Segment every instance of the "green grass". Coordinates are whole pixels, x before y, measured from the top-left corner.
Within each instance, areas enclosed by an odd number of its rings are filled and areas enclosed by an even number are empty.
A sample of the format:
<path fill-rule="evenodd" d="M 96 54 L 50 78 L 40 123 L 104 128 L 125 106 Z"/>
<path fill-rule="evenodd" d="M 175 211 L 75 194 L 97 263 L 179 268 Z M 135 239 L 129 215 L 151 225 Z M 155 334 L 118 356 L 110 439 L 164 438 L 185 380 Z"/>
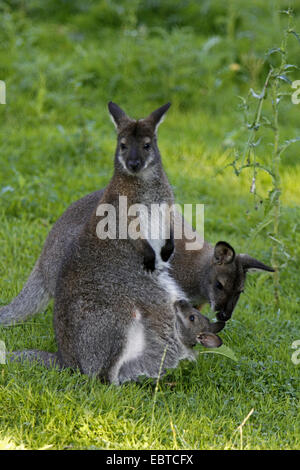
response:
<path fill-rule="evenodd" d="M 246 95 L 250 86 L 259 92 L 268 65 L 259 65 L 266 50 L 279 46 L 284 21 L 276 12 L 273 2 L 246 2 L 242 10 L 236 2 L 193 2 L 161 2 L 69 1 L 47 0 L 42 11 L 38 1 L 4 1 L 0 8 L 1 22 L 0 76 L 7 84 L 7 105 L 0 105 L 0 304 L 5 305 L 20 291 L 40 252 L 46 236 L 53 223 L 72 201 L 107 184 L 112 174 L 115 134 L 106 110 L 106 102 L 112 98 L 135 117 L 144 115 L 170 99 L 173 105 L 160 129 L 159 141 L 164 164 L 178 202 L 205 203 L 205 236 L 211 242 L 225 239 L 241 252 L 248 252 L 266 263 L 270 262 L 272 243 L 267 229 L 251 238 L 250 233 L 264 217 L 263 207 L 256 211 L 250 191 L 252 174 L 246 171 L 237 178 L 230 167 L 220 172 L 232 159 L 232 144 L 241 147 L 245 139 L 237 95 Z M 161 380 L 156 398 L 153 382 L 109 387 L 76 373 L 60 372 L 26 364 L 0 366 L 0 447 L 51 448 L 150 449 L 236 449 L 240 447 L 238 427 L 253 407 L 253 413 L 243 428 L 243 447 L 249 449 L 297 449 L 300 443 L 299 414 L 299 367 L 291 363 L 292 342 L 300 338 L 299 303 L 299 273 L 300 241 L 299 228 L 300 178 L 299 144 L 294 144 L 286 153 L 281 166 L 283 201 L 280 231 L 286 254 L 282 254 L 280 310 L 274 307 L 272 276 L 268 274 L 249 274 L 245 292 L 222 336 L 224 343 L 235 352 L 238 362 L 213 354 L 201 354 L 196 364 L 184 363 Z M 45 312 L 17 327 L 0 329 L 0 340 L 5 341 L 7 349 L 38 348 L 52 351 L 56 349 L 52 325 L 52 308 L 51 304 Z M 282 140 L 300 135 L 299 108 L 284 99 L 280 114 Z M 289 62 L 299 65 L 299 42 L 291 36 L 289 47 Z M 271 188 L 269 176 L 259 176 L 258 190 L 264 199 Z M 271 154 L 266 131 L 259 149 L 266 162 Z M 295 21 L 300 31 L 300 3 L 295 1 Z M 229 69 L 232 62 L 240 65 L 239 72 Z M 291 79 L 300 79 L 299 71 L 295 70 Z M 278 1 L 278 8 L 286 8 L 286 3 Z M 283 82 L 283 91 L 291 91 Z"/>

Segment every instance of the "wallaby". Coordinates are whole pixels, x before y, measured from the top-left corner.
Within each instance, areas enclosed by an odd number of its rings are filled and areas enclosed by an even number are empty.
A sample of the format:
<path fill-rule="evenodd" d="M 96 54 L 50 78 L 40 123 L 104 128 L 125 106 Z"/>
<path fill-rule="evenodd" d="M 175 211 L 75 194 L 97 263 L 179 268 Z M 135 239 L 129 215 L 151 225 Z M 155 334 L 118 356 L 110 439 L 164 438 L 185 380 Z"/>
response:
<path fill-rule="evenodd" d="M 146 311 L 135 308 L 132 312 L 132 319 L 131 328 L 143 335 L 143 340 L 137 335 L 135 339 L 136 343 L 134 348 L 127 347 L 126 351 L 119 355 L 119 359 L 108 373 L 109 380 L 119 385 L 130 380 L 136 381 L 142 376 L 155 378 L 165 373 L 166 369 L 176 367 L 181 359 L 195 360 L 198 352 L 191 350 L 198 342 L 207 348 L 216 348 L 222 345 L 222 339 L 215 334 L 223 329 L 225 322 L 217 322 L 213 323 L 190 305 L 186 300 L 182 299 L 174 303 L 175 314 L 172 334 L 167 338 L 159 333 L 165 332 L 167 325 L 157 331 L 153 330 L 152 315 L 147 315 Z M 61 369 L 65 368 L 57 353 L 48 353 L 44 351 L 32 350 L 16 351 L 8 354 L 8 361 L 17 362 L 26 360 L 37 362 L 49 368 L 54 367 Z M 161 317 L 162 322 L 163 326 L 163 317 Z"/>
<path fill-rule="evenodd" d="M 172 276 L 183 291 L 191 303 L 199 308 L 203 305 L 208 302 L 211 308 L 216 314 L 217 319 L 225 322 L 229 320 L 241 294 L 244 290 L 246 276 L 249 271 L 263 271 L 274 272 L 274 269 L 261 262 L 247 254 L 236 254 L 234 248 L 228 243 L 224 241 L 220 241 L 213 245 L 204 241 L 202 247 L 196 250 L 186 250 L 186 238 L 175 239 L 175 249 L 174 254 L 171 260 Z M 185 234 L 190 230 L 189 238 L 191 238 L 192 230 L 185 220 Z M 179 216 L 175 213 L 175 223 Z"/>
<path fill-rule="evenodd" d="M 101 197 L 97 210 L 93 210 L 75 241 L 68 247 L 59 271 L 55 290 L 54 325 L 58 349 L 58 358 L 61 365 L 73 368 L 77 367 L 85 374 L 98 376 L 111 382 L 119 383 L 119 372 L 122 365 L 148 353 L 149 348 L 160 354 L 160 345 L 167 346 L 171 365 L 181 358 L 180 342 L 174 324 L 174 302 L 185 296 L 170 276 L 165 265 L 174 250 L 173 236 L 162 240 L 152 240 L 143 214 L 139 213 L 139 227 L 146 238 L 120 237 L 120 216 L 127 220 L 127 213 L 121 213 L 120 195 L 126 196 L 128 206 L 142 204 L 148 208 L 154 203 L 173 205 L 173 194 L 163 169 L 156 141 L 157 127 L 169 105 L 165 105 L 152 113 L 148 118 L 136 121 L 131 119 L 115 104 L 109 102 L 109 109 L 118 133 L 118 139 L 115 157 L 114 174 L 111 181 Z M 104 215 L 99 209 L 114 209 L 118 223 L 118 236 L 99 237 L 99 214 Z M 139 373 L 147 375 L 150 371 L 146 368 Z M 148 335 L 153 335 L 152 341 L 148 343 Z M 163 216 L 162 225 L 167 220 Z"/>
<path fill-rule="evenodd" d="M 208 302 L 217 315 L 218 319 L 225 321 L 230 318 L 240 295 L 243 290 L 247 272 L 252 269 L 273 272 L 272 268 L 246 254 L 235 254 L 234 249 L 225 242 L 219 242 L 214 246 L 206 242 L 196 250 L 188 251 L 186 247 L 186 238 L 175 240 L 175 254 L 170 260 L 172 275 L 194 305 L 201 305 Z M 73 203 L 55 223 L 46 240 L 41 255 L 21 292 L 10 304 L 0 309 L 0 324 L 7 325 L 22 321 L 30 316 L 42 311 L 54 295 L 59 270 L 69 246 L 77 240 L 84 226 L 96 210 L 105 190 L 103 189 L 94 192 Z M 142 159 L 132 165 L 149 165 L 149 171 L 155 160 L 161 162 L 155 139 L 152 144 L 145 141 Z M 113 121 L 121 129 L 122 123 L 129 123 L 133 126 L 135 122 L 126 117 L 123 111 L 111 104 L 111 108 L 114 113 Z M 120 149 L 120 153 L 116 153 L 116 165 L 122 169 L 127 159 L 129 167 L 135 159 L 131 157 L 126 148 Z M 151 118 L 155 131 L 168 106 L 158 109 Z M 147 267 L 154 269 L 154 254 L 148 245 L 148 255 L 144 258 Z M 171 254 L 173 247 L 172 238 L 165 243 L 164 260 Z M 123 136 L 119 133 L 119 147 L 126 147 L 125 141 L 121 141 Z M 180 215 L 175 213 L 175 218 L 181 223 Z M 154 186 L 151 195 L 157 191 Z M 165 181 L 164 172 L 161 173 Z M 170 200 L 170 194 L 166 199 Z"/>
<path fill-rule="evenodd" d="M 58 349 L 58 363 L 63 367 L 79 368 L 85 374 L 98 376 L 111 382 L 119 383 L 119 372 L 124 363 L 135 361 L 137 357 L 147 356 L 149 347 L 159 355 L 161 344 L 168 349 L 168 365 L 176 364 L 183 354 L 175 323 L 174 302 L 185 296 L 170 276 L 165 265 L 174 249 L 171 225 L 168 239 L 152 239 L 144 216 L 139 212 L 139 223 L 141 231 L 146 238 L 99 236 L 99 215 L 104 216 L 103 207 L 106 211 L 113 208 L 119 221 L 118 230 L 119 236 L 121 210 L 120 195 L 127 198 L 127 204 L 131 206 L 138 203 L 150 208 L 153 203 L 173 205 L 173 194 L 163 169 L 156 141 L 157 126 L 170 105 L 165 105 L 152 113 L 145 119 L 136 121 L 131 119 L 114 103 L 109 103 L 109 109 L 118 132 L 118 138 L 113 177 L 103 194 L 96 209 L 91 212 L 77 238 L 68 247 L 60 267 L 55 289 L 54 326 Z M 159 225 L 167 222 L 167 217 L 163 217 L 153 221 Z M 146 375 L 151 372 L 145 367 L 140 373 Z M 40 357 L 46 361 L 45 352 L 40 352 Z M 27 357 L 33 357 L 31 351 Z M 150 334 L 152 341 L 147 341 Z M 127 211 L 125 217 L 127 225 Z"/>
<path fill-rule="evenodd" d="M 218 322 L 212 323 L 189 303 L 184 298 L 174 303 L 175 311 L 174 322 L 172 328 L 166 327 L 169 332 L 168 336 L 165 336 L 166 331 L 165 327 L 157 330 L 153 326 L 153 312 L 149 315 L 144 311 L 138 311 L 136 318 L 137 323 L 139 323 L 144 333 L 144 350 L 137 356 L 132 359 L 126 357 L 126 362 L 121 359 L 122 364 L 117 363 L 113 372 L 114 382 L 121 384 L 130 380 L 137 381 L 140 376 L 145 376 L 155 378 L 165 373 L 166 369 L 175 368 L 181 359 L 195 360 L 197 353 L 191 350 L 197 343 L 201 343 L 205 348 L 216 348 L 222 345 L 222 340 L 215 334 L 224 328 L 224 322 Z M 114 374 L 117 369 L 117 376 Z M 164 336 L 160 335 L 164 331 Z"/>

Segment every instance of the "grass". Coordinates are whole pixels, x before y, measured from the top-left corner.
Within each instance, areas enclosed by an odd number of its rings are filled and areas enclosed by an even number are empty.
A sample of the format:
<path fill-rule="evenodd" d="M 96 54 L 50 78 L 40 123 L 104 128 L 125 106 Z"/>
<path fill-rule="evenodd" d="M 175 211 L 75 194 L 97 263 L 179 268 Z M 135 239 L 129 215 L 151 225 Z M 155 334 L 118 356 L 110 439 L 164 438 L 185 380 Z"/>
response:
<path fill-rule="evenodd" d="M 283 21 L 271 2 L 247 2 L 241 12 L 237 2 L 231 0 L 229 10 L 223 2 L 179 2 L 177 10 L 169 0 L 156 7 L 151 1 L 131 2 L 60 2 L 56 0 L 44 2 L 48 16 L 39 7 L 39 2 L 4 1 L 0 9 L 1 23 L 0 77 L 7 84 L 7 104 L 0 106 L 1 131 L 0 152 L 0 304 L 5 305 L 18 293 L 33 267 L 51 225 L 72 201 L 107 184 L 112 174 L 115 135 L 106 110 L 106 102 L 112 98 L 134 116 L 144 115 L 170 99 L 173 105 L 160 129 L 159 141 L 164 164 L 178 202 L 205 203 L 205 234 L 208 241 L 228 240 L 238 252 L 247 252 L 268 263 L 272 254 L 268 228 L 251 238 L 251 232 L 264 217 L 264 207 L 255 210 L 250 188 L 252 174 L 246 171 L 237 178 L 230 166 L 224 169 L 232 160 L 232 145 L 242 146 L 245 137 L 237 95 L 245 95 L 250 86 L 258 92 L 265 77 L 264 52 L 279 45 Z M 253 407 L 253 413 L 243 427 L 243 447 L 247 449 L 299 449 L 299 367 L 291 362 L 292 342 L 300 338 L 299 307 L 299 258 L 300 254 L 299 215 L 299 143 L 288 149 L 280 168 L 283 192 L 280 231 L 286 254 L 281 255 L 281 309 L 274 309 L 272 276 L 268 274 L 249 274 L 245 292 L 221 338 L 235 352 L 239 362 L 214 354 L 201 354 L 197 363 L 183 363 L 160 381 L 157 393 L 152 382 L 109 387 L 76 373 L 60 372 L 26 364 L 0 366 L 0 448 L 109 449 L 240 449 L 239 427 Z M 0 328 L 0 339 L 5 341 L 7 349 L 38 348 L 52 351 L 56 349 L 52 326 L 52 305 L 45 312 L 15 328 Z M 287 99 L 282 104 L 279 116 L 283 139 L 299 136 L 299 108 Z M 289 61 L 299 65 L 299 43 L 291 36 L 289 47 Z M 260 176 L 257 191 L 265 198 L 272 186 L 268 176 Z M 270 156 L 266 133 L 260 148 L 263 158 Z M 296 25 L 299 31 L 299 2 L 295 2 Z M 295 70 L 292 79 L 299 79 L 299 71 Z M 278 9 L 287 7 L 283 2 L 278 2 Z M 238 63 L 238 71 L 229 67 Z M 283 90 L 292 91 L 283 83 Z"/>

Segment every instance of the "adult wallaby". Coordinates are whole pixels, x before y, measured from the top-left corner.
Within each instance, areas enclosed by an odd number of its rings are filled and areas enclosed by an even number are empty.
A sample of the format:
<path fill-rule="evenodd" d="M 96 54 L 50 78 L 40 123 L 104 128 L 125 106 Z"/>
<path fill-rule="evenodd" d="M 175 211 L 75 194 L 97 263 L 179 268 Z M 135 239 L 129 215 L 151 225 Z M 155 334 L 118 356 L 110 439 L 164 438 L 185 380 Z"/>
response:
<path fill-rule="evenodd" d="M 185 296 L 170 276 L 164 262 L 168 261 L 174 248 L 172 229 L 168 239 L 151 239 L 151 232 L 141 205 L 149 211 L 153 204 L 173 206 L 173 193 L 163 170 L 156 140 L 157 127 L 170 104 L 164 106 L 155 111 L 147 118 L 136 121 L 130 118 L 115 104 L 109 102 L 109 110 L 118 132 L 118 137 L 113 177 L 98 203 L 97 210 L 92 210 L 77 239 L 68 246 L 59 271 L 55 289 L 54 323 L 59 363 L 64 366 L 79 369 L 85 374 L 98 376 L 109 381 L 119 383 L 118 374 L 123 364 L 144 355 L 150 346 L 147 337 L 150 333 L 156 337 L 156 353 L 160 354 L 159 345 L 168 346 L 168 356 L 174 365 L 182 355 L 175 325 L 174 303 Z M 122 212 L 120 196 L 126 197 L 128 207 L 139 204 L 139 227 L 143 237 L 120 236 L 122 222 L 129 230 L 127 212 Z M 110 211 L 118 222 L 117 234 L 107 236 L 103 231 L 99 236 L 99 215 L 103 216 Z M 150 224 L 167 224 L 167 217 L 150 220 Z"/>
<path fill-rule="evenodd" d="M 167 368 L 175 368 L 181 359 L 195 360 L 198 352 L 191 349 L 199 343 L 208 348 L 218 348 L 223 342 L 217 334 L 224 326 L 224 322 L 217 322 L 213 323 L 190 305 L 186 300 L 182 299 L 174 303 L 175 315 L 172 322 L 168 316 L 168 321 L 164 324 L 164 317 L 157 318 L 153 323 L 153 311 L 147 313 L 144 308 L 132 310 L 131 329 L 135 329 L 138 334 L 135 338 L 134 348 L 128 346 L 122 351 L 120 350 L 118 358 L 107 372 L 106 379 L 113 383 L 120 384 L 130 380 L 137 381 L 141 375 L 154 378 L 164 374 Z M 49 368 L 56 367 L 62 369 L 66 367 L 61 361 L 58 354 L 35 350 L 14 351 L 7 354 L 9 362 L 15 362 L 27 360 L 37 362 Z M 162 327 L 154 329 L 152 324 L 158 321 Z"/>
<path fill-rule="evenodd" d="M 151 372 L 143 363 L 145 357 L 154 352 L 161 361 L 161 348 L 168 350 L 168 367 L 175 366 L 182 357 L 189 357 L 176 329 L 174 303 L 180 299 L 184 299 L 184 295 L 170 276 L 165 265 L 173 251 L 172 225 L 168 238 L 152 239 L 148 221 L 140 206 L 138 219 L 143 238 L 120 237 L 122 219 L 128 229 L 127 211 L 122 213 L 120 196 L 126 197 L 128 206 L 140 204 L 149 209 L 154 204 L 172 206 L 173 194 L 163 169 L 156 141 L 157 127 L 169 105 L 165 105 L 152 113 L 145 119 L 136 121 L 131 119 L 115 104 L 109 102 L 109 110 L 119 133 L 115 157 L 114 176 L 98 202 L 98 207 L 89 214 L 76 239 L 69 244 L 59 270 L 55 289 L 54 326 L 58 350 L 57 359 L 62 367 L 78 368 L 85 374 L 98 376 L 111 382 L 120 383 L 119 371 L 126 363 L 139 362 L 139 375 L 152 375 L 159 371 L 159 362 L 152 364 Z M 112 212 L 118 222 L 117 237 L 103 232 L 99 235 L 99 214 L 104 218 L 104 212 Z M 159 226 L 170 222 L 163 212 L 161 221 L 159 216 L 153 222 Z M 39 352 L 43 360 L 48 360 L 44 352 Z M 126 380 L 136 378 L 126 374 Z"/>

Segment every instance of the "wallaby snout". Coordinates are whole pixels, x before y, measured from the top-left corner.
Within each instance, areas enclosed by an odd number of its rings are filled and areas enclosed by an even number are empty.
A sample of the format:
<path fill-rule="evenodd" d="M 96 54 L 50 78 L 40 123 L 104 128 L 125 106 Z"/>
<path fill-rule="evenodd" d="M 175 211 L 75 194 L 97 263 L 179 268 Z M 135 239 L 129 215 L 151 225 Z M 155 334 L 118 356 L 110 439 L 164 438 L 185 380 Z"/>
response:
<path fill-rule="evenodd" d="M 220 347 L 223 343 L 221 338 L 218 336 L 214 334 L 209 332 L 204 332 L 206 333 L 201 333 L 201 334 L 197 336 L 197 341 L 207 348 L 216 348 Z"/>
<path fill-rule="evenodd" d="M 127 165 L 128 169 L 134 173 L 138 172 L 141 166 L 141 164 L 140 160 L 132 158 L 127 161 Z"/>
<path fill-rule="evenodd" d="M 224 311 L 220 312 L 217 312 L 216 316 L 219 321 L 224 322 L 228 321 L 231 318 L 232 312 L 231 313 L 227 313 Z M 232 310 L 233 312 L 233 309 Z"/>
<path fill-rule="evenodd" d="M 108 107 L 112 120 L 117 130 L 118 136 L 118 141 L 115 158 L 116 164 L 121 171 L 133 176 L 138 174 L 160 162 L 160 156 L 156 140 L 156 135 L 159 124 L 162 122 L 165 114 L 170 106 L 170 102 L 154 111 L 147 117 L 143 119 L 135 120 L 127 116 L 125 112 L 115 103 L 109 102 Z"/>

